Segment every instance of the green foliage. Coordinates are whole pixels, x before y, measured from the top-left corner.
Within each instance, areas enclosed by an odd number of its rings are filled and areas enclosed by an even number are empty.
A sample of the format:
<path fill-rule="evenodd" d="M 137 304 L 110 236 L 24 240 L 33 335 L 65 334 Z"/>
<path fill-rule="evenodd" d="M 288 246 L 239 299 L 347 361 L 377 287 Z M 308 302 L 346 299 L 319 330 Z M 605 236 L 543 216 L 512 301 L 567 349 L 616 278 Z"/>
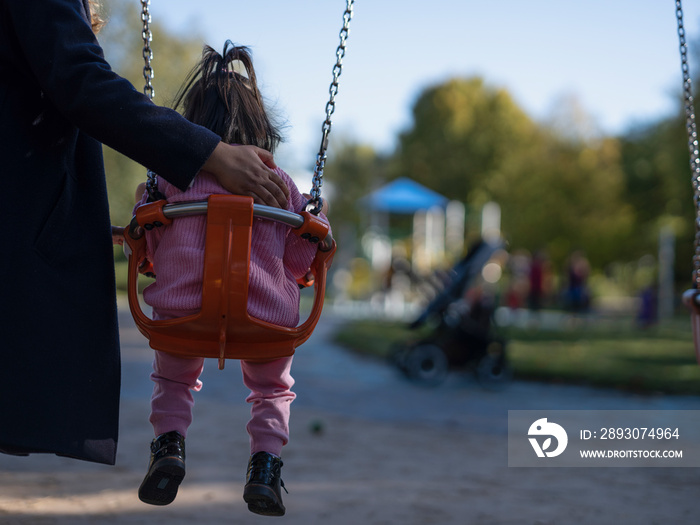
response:
<path fill-rule="evenodd" d="M 544 247 L 556 264 L 561 264 L 572 251 L 582 248 L 593 265 L 599 268 L 627 254 L 626 240 L 631 236 L 634 223 L 633 209 L 624 200 L 624 175 L 619 164 L 619 145 L 615 139 L 605 139 L 595 143 L 581 144 L 569 144 L 552 138 L 523 154 L 517 162 L 520 169 L 512 169 L 510 181 L 503 174 L 488 180 L 485 185 L 493 199 L 502 205 L 502 229 L 514 248 L 536 249 Z"/>
<path fill-rule="evenodd" d="M 413 128 L 401 135 L 393 176 L 407 176 L 448 197 L 479 208 L 491 196 L 486 193 L 485 182 L 494 177 L 514 178 L 510 173 L 518 164 L 512 160 L 535 146 L 540 139 L 537 127 L 513 101 L 507 91 L 488 88 L 480 78 L 450 80 L 444 84 L 429 88 L 422 93 L 413 107 Z"/>
<path fill-rule="evenodd" d="M 100 42 L 104 49 L 106 58 L 116 73 L 128 79 L 141 91 L 145 82 L 143 76 L 143 57 L 142 24 L 140 16 L 140 3 L 127 0 L 103 0 L 103 7 L 108 22 L 98 36 Z M 151 25 L 153 35 L 152 48 L 154 56 L 152 63 L 155 73 L 153 84 L 155 88 L 155 103 L 163 105 L 171 105 L 177 91 L 188 73 L 201 55 L 202 45 L 200 38 L 171 34 L 155 19 Z M 146 169 L 115 151 L 105 146 L 104 151 L 110 209 L 113 224 L 126 225 L 131 217 L 136 186 L 146 180 Z"/>
<path fill-rule="evenodd" d="M 472 228 L 479 228 L 479 212 L 484 203 L 494 200 L 502 207 L 502 230 L 513 248 L 546 249 L 555 264 L 561 265 L 572 250 L 584 249 L 593 264 L 599 267 L 625 254 L 625 241 L 630 235 L 634 221 L 633 208 L 624 201 L 624 174 L 620 167 L 619 143 L 614 139 L 584 140 L 571 135 L 563 136 L 533 122 L 504 90 L 488 87 L 481 78 L 451 80 L 425 90 L 414 105 L 414 126 L 401 136 L 393 174 L 408 176 L 452 199 L 463 201 L 473 212 L 471 219 Z"/>
<path fill-rule="evenodd" d="M 678 278 L 688 282 L 691 274 L 691 259 L 693 252 L 694 226 L 694 210 L 688 149 L 684 118 L 679 115 L 632 131 L 621 140 L 621 164 L 624 172 L 627 199 L 637 217 L 633 253 L 640 255 L 651 252 L 656 245 L 661 227 L 671 227 L 676 235 L 676 264 L 675 271 Z"/>

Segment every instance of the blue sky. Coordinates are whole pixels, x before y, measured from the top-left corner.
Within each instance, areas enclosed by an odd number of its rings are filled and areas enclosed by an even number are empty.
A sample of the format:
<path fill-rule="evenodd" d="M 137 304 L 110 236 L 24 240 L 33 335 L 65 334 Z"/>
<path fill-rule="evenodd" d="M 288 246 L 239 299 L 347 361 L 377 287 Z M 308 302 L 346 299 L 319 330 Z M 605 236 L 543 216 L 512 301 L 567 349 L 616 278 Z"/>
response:
<path fill-rule="evenodd" d="M 546 120 L 562 96 L 574 96 L 604 133 L 620 133 L 630 126 L 673 113 L 676 94 L 680 91 L 681 77 L 674 1 L 668 0 L 504 0 L 495 3 L 472 0 L 357 0 L 334 118 L 332 136 L 345 135 L 384 151 L 392 150 L 398 133 L 410 124 L 410 108 L 421 89 L 454 76 L 481 75 L 489 85 L 505 88 L 534 120 Z M 251 47 L 263 92 L 288 122 L 287 143 L 277 156 L 282 166 L 294 169 L 312 166 L 318 146 L 345 0 L 263 0 L 246 2 L 215 0 L 151 0 L 152 16 L 176 32 L 201 35 L 206 42 L 220 49 L 227 38 Z M 700 4 L 686 0 L 684 7 L 687 38 L 700 41 Z M 696 72 L 700 64 L 691 61 L 691 70 Z"/>

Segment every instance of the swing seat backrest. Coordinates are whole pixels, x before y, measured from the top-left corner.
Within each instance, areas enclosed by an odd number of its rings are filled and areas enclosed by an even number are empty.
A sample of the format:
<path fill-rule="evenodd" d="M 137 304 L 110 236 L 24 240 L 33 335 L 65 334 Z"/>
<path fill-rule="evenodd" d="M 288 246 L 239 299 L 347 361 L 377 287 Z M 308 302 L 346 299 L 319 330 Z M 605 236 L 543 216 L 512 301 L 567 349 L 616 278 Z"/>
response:
<path fill-rule="evenodd" d="M 324 300 L 326 275 L 332 261 L 336 246 L 334 240 L 327 249 L 320 247 L 310 269 L 314 277 L 314 302 L 310 315 L 303 324 L 292 328 L 279 326 L 250 316 L 247 311 L 250 250 L 254 207 L 252 198 L 233 195 L 213 195 L 208 198 L 203 281 L 201 310 L 197 314 L 169 320 L 153 320 L 144 313 L 139 302 L 137 286 L 139 267 L 146 258 L 145 234 L 135 240 L 128 230 L 125 238 L 129 249 L 128 290 L 130 310 L 137 326 L 152 348 L 182 357 L 205 357 L 219 359 L 219 368 L 223 368 L 225 359 L 265 361 L 293 355 L 295 349 L 309 338 L 320 317 Z M 166 224 L 171 221 L 162 212 L 165 200 L 145 205 L 137 210 L 136 220 L 142 227 L 156 221 Z M 303 212 L 304 224 L 292 231 L 304 238 L 313 237 L 324 239 L 329 227 L 315 217 Z"/>

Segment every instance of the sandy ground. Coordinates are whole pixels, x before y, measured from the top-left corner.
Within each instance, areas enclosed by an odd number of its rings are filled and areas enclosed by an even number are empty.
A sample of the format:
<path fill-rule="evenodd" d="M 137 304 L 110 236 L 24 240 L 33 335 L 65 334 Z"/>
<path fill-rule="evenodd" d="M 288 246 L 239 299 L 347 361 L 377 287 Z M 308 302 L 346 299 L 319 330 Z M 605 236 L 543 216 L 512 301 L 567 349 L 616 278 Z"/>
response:
<path fill-rule="evenodd" d="M 311 350 L 296 357 L 298 399 L 293 406 L 292 440 L 284 451 L 283 477 L 290 493 L 284 496 L 288 514 L 282 518 L 262 517 L 249 513 L 241 497 L 249 447 L 244 427 L 249 415 L 236 366 L 231 364 L 221 373 L 214 364 L 207 369 L 204 390 L 198 395 L 194 423 L 187 438 L 188 472 L 175 503 L 162 508 L 141 504 L 135 493 L 146 470 L 151 429 L 147 423 L 150 351 L 125 316 L 122 331 L 124 370 L 121 429 L 117 466 L 111 467 L 40 454 L 26 459 L 0 455 L 0 524 L 225 524 L 253 524 L 271 520 L 300 525 L 331 523 L 335 525 L 380 524 L 698 524 L 696 502 L 700 490 L 700 472 L 694 468 L 508 468 L 505 426 L 507 408 L 536 406 L 556 397 L 561 407 L 589 400 L 589 404 L 611 408 L 665 408 L 700 409 L 700 399 L 644 398 L 564 386 L 541 386 L 516 383 L 501 393 L 484 392 L 466 378 L 457 378 L 436 389 L 427 389 L 408 384 L 384 364 L 357 358 L 326 342 L 338 319 L 326 320 L 308 344 Z"/>

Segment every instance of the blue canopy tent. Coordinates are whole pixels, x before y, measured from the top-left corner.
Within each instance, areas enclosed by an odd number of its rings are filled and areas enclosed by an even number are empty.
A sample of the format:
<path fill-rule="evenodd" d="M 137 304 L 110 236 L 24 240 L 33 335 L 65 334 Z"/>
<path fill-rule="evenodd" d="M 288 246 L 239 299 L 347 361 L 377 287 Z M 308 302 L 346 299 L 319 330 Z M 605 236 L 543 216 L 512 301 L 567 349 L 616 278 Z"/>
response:
<path fill-rule="evenodd" d="M 448 203 L 448 199 L 436 192 L 408 178 L 401 177 L 374 191 L 361 200 L 361 204 L 374 211 L 404 214 L 412 214 L 418 211 L 432 208 L 436 206 L 445 207 Z"/>
<path fill-rule="evenodd" d="M 414 243 L 416 242 L 415 236 L 416 214 L 423 214 L 422 224 L 424 233 L 420 237 L 421 248 L 413 253 L 442 253 L 444 249 L 444 234 L 438 234 L 432 235 L 424 229 L 426 225 L 425 214 L 430 214 L 435 208 L 439 208 L 443 211 L 438 213 L 444 230 L 444 211 L 449 203 L 449 199 L 438 193 L 406 177 L 402 177 L 392 181 L 361 199 L 358 204 L 369 212 L 371 226 L 368 232 L 373 247 L 371 251 L 372 267 L 380 268 L 388 264 L 391 250 L 387 236 L 389 229 L 389 216 L 394 215 L 413 215 Z"/>

